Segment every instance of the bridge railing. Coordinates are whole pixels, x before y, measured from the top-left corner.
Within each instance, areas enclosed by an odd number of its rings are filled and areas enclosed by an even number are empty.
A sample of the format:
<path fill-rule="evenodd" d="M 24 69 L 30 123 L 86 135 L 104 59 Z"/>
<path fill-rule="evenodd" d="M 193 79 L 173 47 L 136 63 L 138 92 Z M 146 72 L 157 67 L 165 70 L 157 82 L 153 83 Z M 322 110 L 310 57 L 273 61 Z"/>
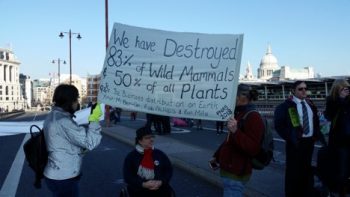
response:
<path fill-rule="evenodd" d="M 4 112 L 0 113 L 0 120 L 8 119 L 9 118 L 20 115 L 24 114 L 26 112 L 23 110 L 17 110 L 19 111 L 8 112 Z"/>

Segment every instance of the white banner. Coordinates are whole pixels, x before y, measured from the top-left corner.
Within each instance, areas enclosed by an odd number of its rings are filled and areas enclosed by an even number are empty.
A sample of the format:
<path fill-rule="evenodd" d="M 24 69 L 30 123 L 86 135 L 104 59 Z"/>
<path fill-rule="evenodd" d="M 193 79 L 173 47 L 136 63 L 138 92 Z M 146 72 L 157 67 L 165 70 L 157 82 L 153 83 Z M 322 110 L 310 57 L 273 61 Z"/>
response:
<path fill-rule="evenodd" d="M 109 105 L 135 111 L 178 117 L 213 120 L 227 120 L 233 112 L 234 108 L 243 44 L 243 35 L 186 33 L 182 33 L 135 27 L 115 23 L 111 35 L 101 76 L 101 82 L 98 97 L 99 101 Z"/>
<path fill-rule="evenodd" d="M 16 121 L 0 122 L 0 136 L 12 135 L 24 133 L 30 133 L 30 129 L 31 125 L 36 125 L 40 127 L 41 128 L 43 128 L 44 119 L 40 121 Z M 80 125 L 89 123 L 88 122 L 88 117 L 90 114 L 91 108 L 86 108 L 75 112 L 76 113 L 73 115 L 77 116 L 73 119 Z M 104 114 L 104 104 L 101 104 L 102 113 Z M 101 116 L 100 121 L 104 120 L 104 116 Z M 38 130 L 34 128 L 33 127 L 33 132 L 37 132 Z"/>

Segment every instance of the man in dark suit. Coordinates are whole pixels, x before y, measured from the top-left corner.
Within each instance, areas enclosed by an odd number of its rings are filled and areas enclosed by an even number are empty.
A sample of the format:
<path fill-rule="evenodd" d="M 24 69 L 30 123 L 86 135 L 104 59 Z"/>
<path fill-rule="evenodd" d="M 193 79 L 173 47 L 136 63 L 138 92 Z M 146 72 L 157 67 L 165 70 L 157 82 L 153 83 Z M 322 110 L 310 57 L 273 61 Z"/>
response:
<path fill-rule="evenodd" d="M 286 142 L 286 161 L 285 184 L 285 196 L 290 197 L 301 197 L 312 196 L 313 190 L 313 177 L 311 163 L 315 140 L 319 138 L 321 134 L 320 132 L 319 119 L 316 106 L 307 97 L 307 86 L 305 81 L 297 81 L 293 84 L 292 91 L 293 95 L 275 108 L 274 121 L 276 131 Z"/>

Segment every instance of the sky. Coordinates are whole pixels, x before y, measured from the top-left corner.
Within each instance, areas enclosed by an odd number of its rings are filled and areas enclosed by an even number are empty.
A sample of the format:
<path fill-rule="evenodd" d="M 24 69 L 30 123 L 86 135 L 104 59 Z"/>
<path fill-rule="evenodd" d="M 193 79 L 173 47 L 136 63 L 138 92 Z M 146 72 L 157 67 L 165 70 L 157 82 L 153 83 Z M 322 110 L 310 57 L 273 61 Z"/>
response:
<path fill-rule="evenodd" d="M 109 36 L 114 22 L 141 27 L 180 32 L 192 32 L 216 34 L 244 34 L 243 50 L 241 65 L 241 74 L 245 71 L 248 61 L 252 66 L 253 73 L 256 77 L 261 58 L 265 55 L 268 45 L 272 47 L 272 52 L 278 60 L 279 66 L 288 66 L 297 69 L 309 66 L 313 67 L 316 73 L 326 76 L 350 75 L 350 0 L 344 0 L 331 1 L 327 0 L 295 0 L 291 1 L 281 0 L 181 0 L 129 0 L 125 1 L 117 0 L 109 0 Z M 60 32 L 66 32 L 70 30 L 81 35 L 81 41 L 72 36 L 72 65 L 73 73 L 85 77 L 89 74 L 99 74 L 102 69 L 106 53 L 105 44 L 105 0 L 61 0 L 57 1 L 41 0 L 0 0 L 1 15 L 0 24 L 0 48 L 11 48 L 21 63 L 19 72 L 28 75 L 33 79 L 49 77 L 49 73 L 57 73 L 57 64 L 51 64 L 52 60 L 62 59 L 67 61 L 66 65 L 61 64 L 61 74 L 69 74 L 69 40 L 66 34 L 64 38 L 59 37 Z"/>

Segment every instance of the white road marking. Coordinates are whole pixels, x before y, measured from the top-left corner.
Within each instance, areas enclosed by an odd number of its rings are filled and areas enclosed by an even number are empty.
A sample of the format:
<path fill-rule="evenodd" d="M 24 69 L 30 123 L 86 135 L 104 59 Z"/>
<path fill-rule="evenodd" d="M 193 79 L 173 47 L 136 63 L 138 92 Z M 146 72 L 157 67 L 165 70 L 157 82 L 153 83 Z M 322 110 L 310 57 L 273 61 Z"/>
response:
<path fill-rule="evenodd" d="M 4 182 L 0 191 L 0 196 L 3 197 L 11 197 L 16 196 L 17 187 L 18 187 L 23 167 L 24 159 L 25 158 L 23 148 L 22 148 L 25 142 L 30 138 L 30 134 L 26 134 L 20 146 L 15 158 Z"/>

